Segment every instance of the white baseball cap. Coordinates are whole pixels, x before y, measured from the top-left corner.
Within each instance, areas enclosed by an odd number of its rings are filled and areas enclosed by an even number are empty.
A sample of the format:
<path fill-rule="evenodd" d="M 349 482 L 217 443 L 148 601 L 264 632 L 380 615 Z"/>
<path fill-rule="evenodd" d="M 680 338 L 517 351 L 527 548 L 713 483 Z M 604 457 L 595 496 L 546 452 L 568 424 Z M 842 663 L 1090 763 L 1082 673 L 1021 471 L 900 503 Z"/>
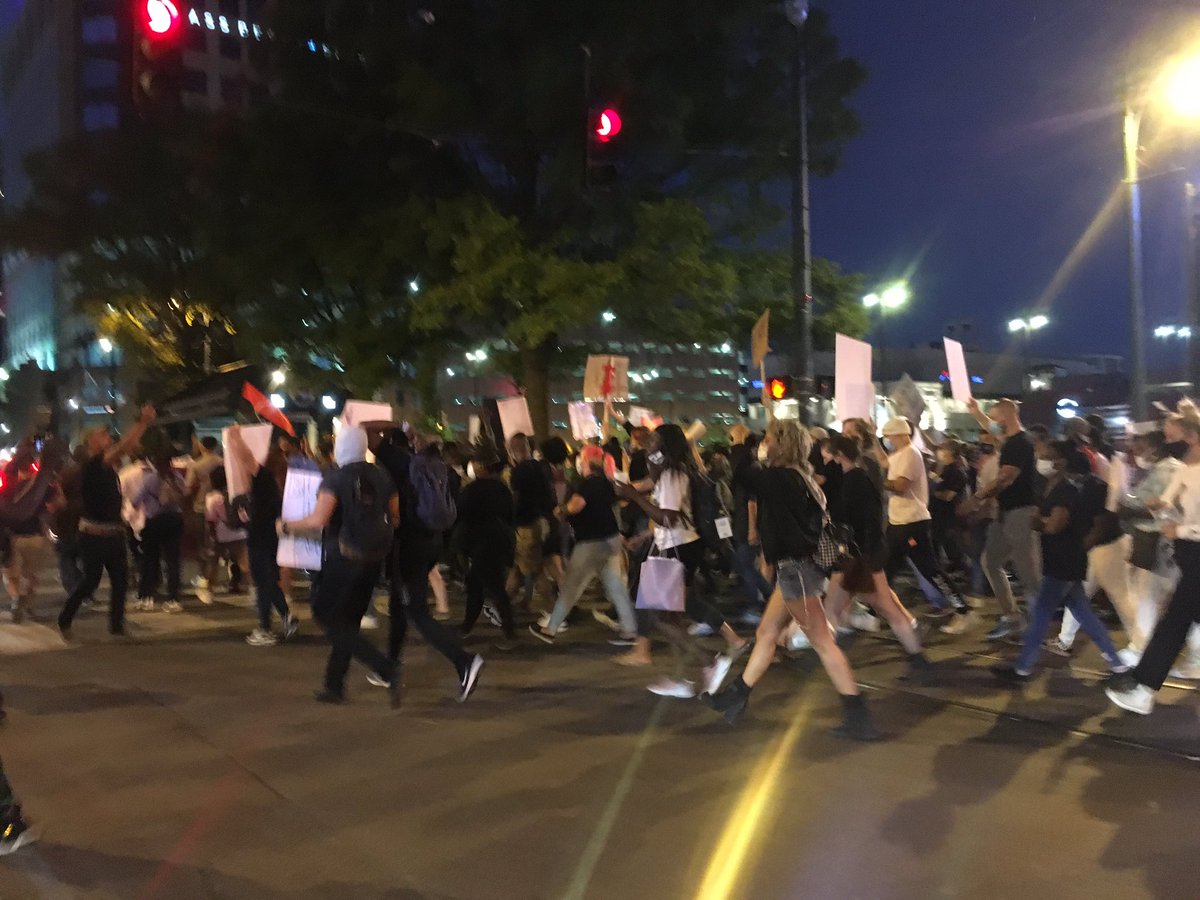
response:
<path fill-rule="evenodd" d="M 883 426 L 882 434 L 886 436 L 897 435 L 906 435 L 911 436 L 912 432 L 911 424 L 908 419 L 902 416 L 890 418 Z"/>

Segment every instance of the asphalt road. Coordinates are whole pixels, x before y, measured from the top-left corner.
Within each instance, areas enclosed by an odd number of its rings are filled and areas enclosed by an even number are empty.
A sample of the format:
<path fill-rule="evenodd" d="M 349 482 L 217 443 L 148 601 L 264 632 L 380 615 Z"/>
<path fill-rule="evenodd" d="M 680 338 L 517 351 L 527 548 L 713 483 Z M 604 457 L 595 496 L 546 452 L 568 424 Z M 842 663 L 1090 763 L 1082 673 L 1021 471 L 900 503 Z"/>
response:
<path fill-rule="evenodd" d="M 662 700 L 643 690 L 649 674 L 614 667 L 598 626 L 586 622 L 550 649 L 529 639 L 508 655 L 490 650 L 490 630 L 474 642 L 489 660 L 475 698 L 458 705 L 452 669 L 416 638 L 408 659 L 405 706 L 393 714 L 381 692 L 352 670 L 352 704 L 334 708 L 313 703 L 325 646 L 310 624 L 295 643 L 260 650 L 242 642 L 253 620 L 245 605 L 190 606 L 186 615 L 134 614 L 129 642 L 108 640 L 99 614 L 86 615 L 75 627 L 83 646 L 58 651 L 49 628 L 0 625 L 0 679 L 11 714 L 0 736 L 0 753 L 42 841 L 0 861 L 0 900 L 51 898 L 506 900 L 565 898 L 915 898 L 1199 898 L 1200 703 L 1192 690 L 1168 689 L 1155 716 L 1140 719 L 1111 710 L 1098 687 L 1097 656 L 1090 648 L 1076 661 L 1050 660 L 1023 694 L 998 688 L 986 668 L 993 660 L 978 635 L 935 644 L 939 685 L 898 690 L 899 647 L 885 637 L 861 637 L 849 650 L 886 741 L 870 745 L 845 744 L 826 733 L 839 716 L 838 700 L 809 653 L 782 661 L 766 677 L 741 725 L 731 729 L 696 701 Z"/>

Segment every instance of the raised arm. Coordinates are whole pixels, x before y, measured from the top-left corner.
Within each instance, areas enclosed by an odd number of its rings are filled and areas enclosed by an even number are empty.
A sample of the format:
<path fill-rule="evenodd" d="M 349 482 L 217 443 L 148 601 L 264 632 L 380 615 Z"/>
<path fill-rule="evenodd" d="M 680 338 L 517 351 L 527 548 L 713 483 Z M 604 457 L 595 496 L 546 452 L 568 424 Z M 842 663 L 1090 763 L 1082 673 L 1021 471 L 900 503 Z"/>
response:
<path fill-rule="evenodd" d="M 104 455 L 105 462 L 110 465 L 114 464 L 130 452 L 139 444 L 147 428 L 156 419 L 156 410 L 152 405 L 146 404 L 142 409 L 140 418 L 129 430 L 123 438 L 108 449 Z"/>

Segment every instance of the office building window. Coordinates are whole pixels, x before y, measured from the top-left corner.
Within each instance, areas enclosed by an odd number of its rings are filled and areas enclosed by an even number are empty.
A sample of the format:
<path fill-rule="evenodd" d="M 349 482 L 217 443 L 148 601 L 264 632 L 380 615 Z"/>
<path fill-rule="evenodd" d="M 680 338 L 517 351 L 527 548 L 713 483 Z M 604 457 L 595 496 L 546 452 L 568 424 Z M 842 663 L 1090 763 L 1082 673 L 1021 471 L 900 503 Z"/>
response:
<path fill-rule="evenodd" d="M 115 19 L 110 16 L 95 16 L 83 19 L 81 32 L 83 43 L 90 45 L 115 43 L 117 39 L 117 32 Z"/>
<path fill-rule="evenodd" d="M 208 78 L 206 73 L 202 70 L 192 69 L 188 68 L 183 70 L 181 78 L 181 86 L 184 91 L 192 93 L 206 95 L 208 91 Z"/>
<path fill-rule="evenodd" d="M 242 81 L 232 78 L 221 78 L 221 98 L 224 103 L 231 105 L 241 105 L 245 103 L 246 97 L 246 90 L 245 85 Z"/>
<path fill-rule="evenodd" d="M 115 103 L 95 103 L 84 106 L 83 111 L 83 126 L 85 130 L 91 131 L 118 127 L 118 110 Z"/>
<path fill-rule="evenodd" d="M 84 58 L 82 69 L 82 81 L 84 89 L 96 89 L 113 88 L 117 85 L 118 73 L 118 67 L 116 61 L 112 60 L 91 58 Z"/>

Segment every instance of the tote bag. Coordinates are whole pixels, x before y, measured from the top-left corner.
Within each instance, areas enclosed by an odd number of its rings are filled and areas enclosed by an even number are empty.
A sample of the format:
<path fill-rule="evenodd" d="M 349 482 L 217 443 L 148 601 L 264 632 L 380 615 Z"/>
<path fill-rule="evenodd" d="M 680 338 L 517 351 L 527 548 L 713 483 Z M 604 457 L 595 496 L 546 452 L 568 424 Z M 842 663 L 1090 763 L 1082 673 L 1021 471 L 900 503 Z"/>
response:
<path fill-rule="evenodd" d="M 657 546 L 641 565 L 636 603 L 637 609 L 683 612 L 685 608 L 685 567 L 676 557 L 657 555 Z"/>

